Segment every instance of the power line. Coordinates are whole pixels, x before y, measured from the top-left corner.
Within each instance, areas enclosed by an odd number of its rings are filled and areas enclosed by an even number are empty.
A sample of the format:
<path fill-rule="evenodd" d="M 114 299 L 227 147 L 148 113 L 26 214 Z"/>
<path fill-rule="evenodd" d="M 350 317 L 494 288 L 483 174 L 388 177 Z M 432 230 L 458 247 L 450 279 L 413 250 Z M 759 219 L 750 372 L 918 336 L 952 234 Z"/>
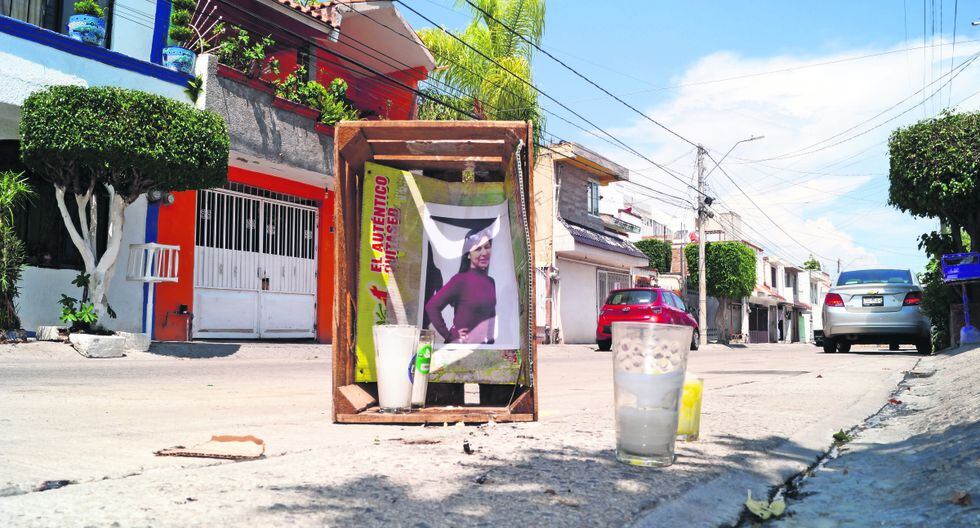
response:
<path fill-rule="evenodd" d="M 628 149 L 632 153 L 659 168 L 663 167 L 659 164 L 628 145 L 570 107 L 550 95 L 519 75 L 515 73 L 453 33 L 438 25 L 431 19 L 413 8 L 402 0 L 393 0 L 399 3 L 443 32 L 464 46 L 482 57 L 538 93 L 604 134 L 614 141 Z M 540 50 L 538 46 L 513 30 L 506 26 L 520 38 L 531 44 Z M 677 177 L 664 167 L 663 171 L 686 185 L 686 181 Z"/>
<path fill-rule="evenodd" d="M 629 153 L 640 157 L 670 175 L 673 171 L 642 155 L 636 150 L 613 136 L 590 121 L 582 117 L 573 111 L 571 112 L 584 121 L 602 132 L 614 141 L 600 135 L 554 112 L 542 107 L 543 111 L 582 131 L 606 142 Z M 406 5 L 406 7 L 456 40 L 459 41 L 469 48 L 481 54 L 483 58 L 499 66 L 506 72 L 522 81 L 523 83 L 528 84 L 526 80 L 505 68 L 496 61 L 483 54 L 451 33 L 440 27 L 433 21 L 424 15 Z M 420 44 L 431 53 L 438 54 L 424 44 L 403 35 L 393 28 L 365 14 L 364 17 L 374 23 L 387 29 L 396 35 L 406 39 L 417 45 Z M 447 61 L 463 69 L 472 74 L 477 75 L 477 73 L 465 67 L 466 66 L 455 61 L 450 57 L 441 55 Z M 520 97 L 519 95 L 501 85 L 494 85 L 513 95 Z M 352 7 L 348 0 L 347 2 L 339 1 L 349 7 Z M 530 86 L 541 93 L 535 86 L 531 85 Z M 493 108 L 493 106 L 484 102 L 482 103 Z M 559 104 L 567 109 L 567 105 Z M 674 172 L 673 178 L 678 178 Z M 463 114 L 472 117 L 472 114 Z M 442 83 L 448 86 L 448 83 Z"/>
<path fill-rule="evenodd" d="M 698 144 L 687 138 L 665 125 L 654 119 L 598 84 L 591 79 L 565 63 L 537 44 L 531 41 L 480 7 L 475 4 L 470 0 L 463 0 L 470 6 L 496 22 L 501 26 L 522 40 L 531 45 L 562 66 L 604 93 L 639 115 L 671 134 L 694 147 L 698 147 Z M 398 1 L 404 4 L 404 0 L 396 0 Z"/>
<path fill-rule="evenodd" d="M 776 156 L 745 161 L 753 162 L 778 160 L 810 155 L 844 143 L 866 134 L 910 112 L 919 106 L 925 104 L 925 100 L 867 129 L 836 142 L 825 145 L 818 148 L 813 148 L 841 136 L 874 120 L 899 106 L 915 96 L 918 91 L 872 117 L 829 137 L 803 148 Z M 980 53 L 976 53 L 962 62 L 948 80 L 942 84 L 928 97 L 931 100 L 964 71 L 979 57 Z M 927 85 L 933 85 L 950 74 L 944 74 Z"/>

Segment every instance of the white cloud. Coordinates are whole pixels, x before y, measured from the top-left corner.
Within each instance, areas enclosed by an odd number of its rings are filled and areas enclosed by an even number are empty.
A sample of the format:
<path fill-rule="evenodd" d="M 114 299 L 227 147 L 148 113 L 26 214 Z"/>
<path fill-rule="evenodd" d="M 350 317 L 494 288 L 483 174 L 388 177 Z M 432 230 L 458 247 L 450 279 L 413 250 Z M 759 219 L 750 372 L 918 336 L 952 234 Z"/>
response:
<path fill-rule="evenodd" d="M 714 53 L 697 61 L 673 83 L 683 86 L 661 102 L 645 108 L 647 114 L 689 138 L 704 144 L 718 160 L 735 142 L 753 135 L 764 135 L 766 139 L 741 144 L 724 163 L 725 170 L 788 235 L 776 227 L 743 196 L 720 170 L 711 173 L 710 188 L 722 202 L 715 209 L 725 210 L 727 206 L 743 215 L 746 235 L 773 252 L 800 262 L 812 251 L 827 261 L 854 266 L 891 265 L 921 268 L 925 259 L 916 248 L 916 236 L 935 227 L 929 220 L 915 219 L 887 206 L 887 137 L 892 130 L 939 112 L 949 98 L 953 104 L 974 94 L 980 83 L 980 60 L 963 71 L 949 86 L 939 89 L 949 77 L 949 45 L 944 48 L 944 62 L 938 63 L 939 53 L 926 55 L 936 62 L 924 61 L 922 50 L 902 51 L 849 61 L 855 57 L 918 46 L 922 43 L 903 43 L 889 49 L 863 49 L 829 55 L 806 57 L 780 56 L 750 58 L 727 52 Z M 672 160 L 692 147 L 639 116 L 630 125 L 610 131 L 654 160 Z M 659 171 L 646 171 L 642 183 L 676 194 L 683 184 Z M 597 144 L 604 154 L 629 167 L 649 166 L 643 159 Z M 956 65 L 980 52 L 978 43 L 957 43 L 955 61 Z M 794 155 L 843 132 L 837 139 L 819 144 L 823 149 L 806 156 Z M 977 110 L 980 96 L 962 103 L 960 110 Z M 936 95 L 923 104 L 923 95 L 914 93 L 935 80 L 923 93 Z M 908 101 L 875 119 L 876 115 L 908 97 Z M 642 95 L 632 95 L 631 102 L 642 104 Z M 849 128 L 871 118 L 869 122 L 845 133 Z M 860 133 L 857 137 L 836 145 L 831 144 Z M 776 70 L 787 70 L 780 73 L 751 75 Z M 706 81 L 743 77 L 718 83 Z"/>

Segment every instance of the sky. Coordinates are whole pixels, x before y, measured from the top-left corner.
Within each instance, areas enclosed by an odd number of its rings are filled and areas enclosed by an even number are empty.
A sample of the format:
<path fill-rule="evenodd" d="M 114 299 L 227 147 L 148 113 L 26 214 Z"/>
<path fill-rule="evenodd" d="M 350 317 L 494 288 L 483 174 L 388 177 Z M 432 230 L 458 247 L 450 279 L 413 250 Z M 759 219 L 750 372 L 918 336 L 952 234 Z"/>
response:
<path fill-rule="evenodd" d="M 713 211 L 740 213 L 745 238 L 765 248 L 767 253 L 799 263 L 814 255 L 827 270 L 890 266 L 922 271 L 927 259 L 917 247 L 917 236 L 939 228 L 936 220 L 913 217 L 888 205 L 888 136 L 893 130 L 936 115 L 946 107 L 969 112 L 980 108 L 980 58 L 980 28 L 970 24 L 980 18 L 980 4 L 955 0 L 825 1 L 808 3 L 776 1 L 672 2 L 656 0 L 611 0 L 603 2 L 552 0 L 548 2 L 543 48 L 660 124 L 638 115 L 541 53 L 533 58 L 534 85 L 592 121 L 599 128 L 583 123 L 547 99 L 539 98 L 546 110 L 578 124 L 577 128 L 550 114 L 545 127 L 550 138 L 575 141 L 631 169 L 631 185 L 603 190 L 603 210 L 615 209 L 625 195 L 641 201 L 674 227 L 693 227 L 693 207 L 664 202 L 658 190 L 694 202 L 695 150 L 692 143 L 708 148 L 708 194 L 716 198 Z M 470 18 L 466 8 L 451 0 L 403 0 L 447 29 L 462 28 Z M 402 11 L 416 29 L 431 25 L 404 9 Z M 763 138 L 738 144 L 717 169 L 710 170 L 738 141 L 755 136 Z M 609 139 L 606 132 L 644 156 L 639 157 Z M 654 168 L 650 160 L 671 170 Z"/>

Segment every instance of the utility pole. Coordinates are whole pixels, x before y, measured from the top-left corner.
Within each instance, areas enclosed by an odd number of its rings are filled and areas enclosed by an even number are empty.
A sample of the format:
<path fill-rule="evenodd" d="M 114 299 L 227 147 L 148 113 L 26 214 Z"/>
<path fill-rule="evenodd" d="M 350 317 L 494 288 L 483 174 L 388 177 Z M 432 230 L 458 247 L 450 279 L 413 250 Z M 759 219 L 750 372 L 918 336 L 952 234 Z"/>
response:
<path fill-rule="evenodd" d="M 698 177 L 698 199 L 697 222 L 698 246 L 699 310 L 699 345 L 706 345 L 708 329 L 707 322 L 706 268 L 704 223 L 707 217 L 707 205 L 711 204 L 705 200 L 705 170 L 704 163 L 705 149 L 699 144 L 697 148 L 696 164 Z"/>

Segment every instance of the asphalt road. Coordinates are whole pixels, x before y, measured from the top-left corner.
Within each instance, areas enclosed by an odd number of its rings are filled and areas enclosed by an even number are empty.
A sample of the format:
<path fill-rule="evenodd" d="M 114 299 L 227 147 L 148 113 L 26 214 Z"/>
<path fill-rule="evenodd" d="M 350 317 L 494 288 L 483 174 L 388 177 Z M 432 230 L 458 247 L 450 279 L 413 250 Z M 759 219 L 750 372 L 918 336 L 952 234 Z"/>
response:
<path fill-rule="evenodd" d="M 330 348 L 313 345 L 217 345 L 188 351 L 201 359 L 174 357 L 189 352 L 173 348 L 121 359 L 87 360 L 49 343 L 0 347 L 0 526 L 120 525 L 125 526 L 306 525 L 357 526 L 473 526 L 521 523 L 536 526 L 589 526 L 656 525 L 672 520 L 712 526 L 737 519 L 746 486 L 760 494 L 807 466 L 829 446 L 832 432 L 850 427 L 877 411 L 919 357 L 910 350 L 893 353 L 863 347 L 848 354 L 825 354 L 811 345 L 764 345 L 740 348 L 708 347 L 692 354 L 688 369 L 706 378 L 701 441 L 680 445 L 676 465 L 656 471 L 625 466 L 613 459 L 612 374 L 609 355 L 584 346 L 557 346 L 540 348 L 541 421 L 533 424 L 499 424 L 490 428 L 464 427 L 341 426 L 330 423 Z M 157 449 L 206 441 L 213 434 L 254 434 L 268 443 L 264 460 L 239 462 L 153 456 Z M 60 489 L 37 491 L 45 481 L 70 481 Z M 464 439 L 477 450 L 472 456 L 462 452 Z"/>

